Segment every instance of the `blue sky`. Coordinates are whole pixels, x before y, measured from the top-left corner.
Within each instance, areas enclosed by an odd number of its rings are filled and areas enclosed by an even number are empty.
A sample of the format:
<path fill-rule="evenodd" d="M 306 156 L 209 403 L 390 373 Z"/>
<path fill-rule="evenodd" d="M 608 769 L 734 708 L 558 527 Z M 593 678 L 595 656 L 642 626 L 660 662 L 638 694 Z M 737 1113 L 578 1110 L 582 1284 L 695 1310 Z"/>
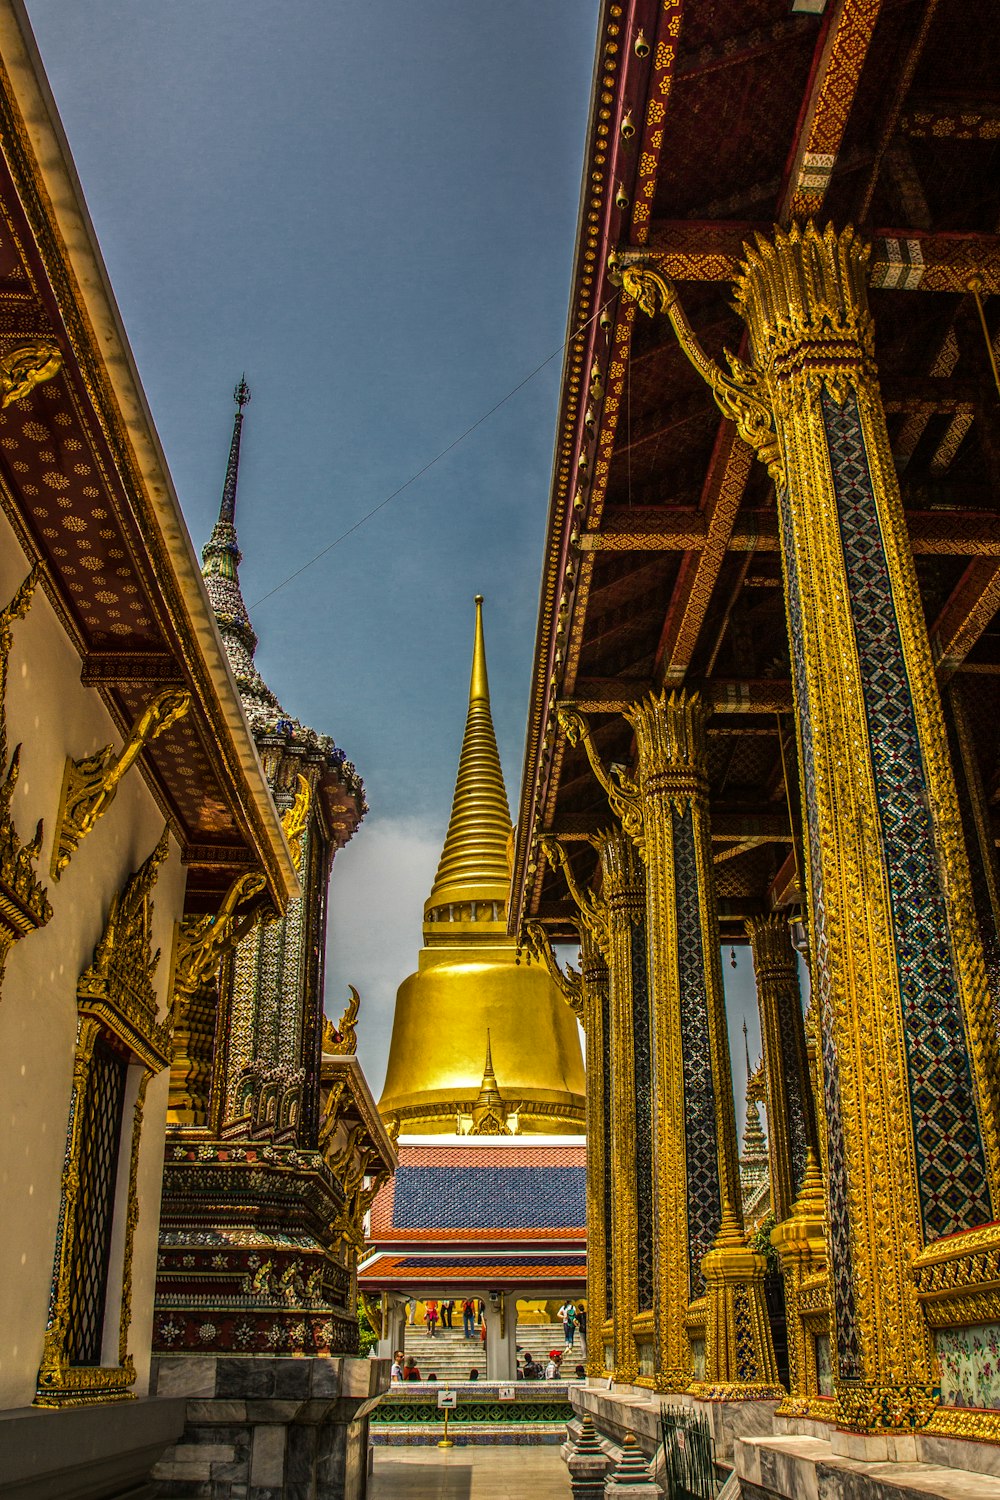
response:
<path fill-rule="evenodd" d="M 237 522 L 244 559 L 241 581 L 260 639 L 258 666 L 287 709 L 341 743 L 364 777 L 372 810 L 357 838 L 335 862 L 326 1007 L 337 1016 L 350 979 L 363 993 L 361 1055 L 376 1093 L 380 1090 L 395 988 L 415 965 L 422 909 L 443 839 L 465 713 L 475 592 L 483 592 L 494 717 L 512 803 L 520 770 L 561 359 L 557 357 L 470 437 L 347 540 L 270 599 L 263 596 L 408 479 L 563 345 L 597 14 L 596 0 L 507 0 L 497 7 L 458 0 L 382 0 L 361 6 L 325 0 L 30 0 L 26 3 L 189 528 L 200 549 L 218 507 L 232 422 L 231 390 L 244 369 L 254 397 L 245 422 Z"/>

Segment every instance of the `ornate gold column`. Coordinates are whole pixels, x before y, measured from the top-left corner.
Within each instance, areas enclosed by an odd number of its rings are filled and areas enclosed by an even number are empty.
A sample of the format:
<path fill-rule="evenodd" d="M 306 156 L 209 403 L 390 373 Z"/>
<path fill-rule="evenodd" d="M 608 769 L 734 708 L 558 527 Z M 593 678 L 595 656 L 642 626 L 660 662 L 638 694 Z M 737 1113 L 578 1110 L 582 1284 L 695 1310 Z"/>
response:
<path fill-rule="evenodd" d="M 787 917 L 775 914 L 749 919 L 745 924 L 752 950 L 762 1034 L 767 1107 L 769 1164 L 773 1211 L 778 1222 L 770 1235 L 783 1273 L 789 1360 L 789 1393 L 778 1410 L 785 1414 L 820 1414 L 828 1408 L 814 1405 L 820 1396 L 817 1357 L 817 1338 L 828 1337 L 830 1300 L 824 1222 L 824 1193 L 812 1082 L 796 963 Z"/>
<path fill-rule="evenodd" d="M 581 970 L 583 987 L 586 1048 L 587 1123 L 587 1373 L 596 1378 L 606 1373 L 605 1331 L 613 1315 L 613 1288 L 614 1276 L 612 1236 L 613 1198 L 613 1161 L 607 1137 L 612 1113 L 612 1089 L 610 1001 L 608 965 L 589 927 L 581 923 Z"/>
<path fill-rule="evenodd" d="M 851 229 L 819 231 L 810 223 L 748 248 L 735 295 L 750 330 L 752 365 L 730 359 L 731 377 L 705 359 L 664 278 L 635 273 L 648 305 L 659 295 L 687 351 L 773 475 L 777 490 L 808 841 L 813 977 L 821 1009 L 838 1419 L 855 1430 L 903 1430 L 927 1423 L 935 1404 L 932 1351 L 909 1267 L 927 1242 L 994 1220 L 1000 1212 L 1000 1148 L 997 1128 L 1000 1063 L 938 688 L 878 387 L 865 279 L 868 251 Z"/>
<path fill-rule="evenodd" d="M 818 1162 L 819 1152 L 796 961 L 786 918 L 778 914 L 747 919 L 745 926 L 751 945 L 760 1017 L 766 1087 L 769 1163 L 772 1209 L 778 1223 L 787 1218 L 805 1179 L 808 1151 Z"/>
<path fill-rule="evenodd" d="M 596 1378 L 606 1374 L 615 1357 L 612 1319 L 614 1272 L 612 1249 L 613 1164 L 608 1142 L 613 1100 L 609 974 L 607 961 L 592 927 L 582 916 L 579 925 L 581 969 L 562 971 L 542 923 L 530 920 L 524 929 L 531 955 L 540 960 L 583 1027 L 586 1035 L 586 1215 L 588 1336 L 586 1342 L 587 1372 Z"/>
<path fill-rule="evenodd" d="M 654 1241 L 652 1178 L 652 1133 L 649 1034 L 649 999 L 646 972 L 644 879 L 641 862 L 630 839 L 617 827 L 594 840 L 600 860 L 601 901 L 579 889 L 562 846 L 550 840 L 544 844 L 548 856 L 560 862 L 584 923 L 602 951 L 608 969 L 608 1057 L 610 1064 L 606 1134 L 610 1155 L 611 1238 L 614 1374 L 616 1381 L 632 1385 L 641 1377 L 636 1322 L 640 1313 L 652 1314 Z"/>
<path fill-rule="evenodd" d="M 763 1293 L 764 1259 L 745 1248 L 742 1224 L 737 1145 L 711 854 L 705 750 L 705 709 L 696 694 L 656 694 L 625 713 L 637 741 L 638 768 L 635 780 L 619 770 L 609 775 L 599 761 L 584 717 L 569 709 L 560 718 L 568 737 L 584 744 L 592 767 L 645 863 L 649 970 L 653 1001 L 653 1109 L 655 1152 L 655 1287 L 656 1384 L 667 1391 L 690 1389 L 728 1399 L 779 1394 Z"/>

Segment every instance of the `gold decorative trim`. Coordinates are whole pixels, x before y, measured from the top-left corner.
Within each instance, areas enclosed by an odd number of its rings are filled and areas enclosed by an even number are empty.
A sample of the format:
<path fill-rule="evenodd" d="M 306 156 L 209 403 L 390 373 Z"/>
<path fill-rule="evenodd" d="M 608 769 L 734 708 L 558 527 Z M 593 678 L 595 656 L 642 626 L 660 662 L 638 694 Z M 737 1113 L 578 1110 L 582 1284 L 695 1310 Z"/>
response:
<path fill-rule="evenodd" d="M 214 982 L 223 958 L 235 948 L 258 913 L 237 910 L 265 889 L 266 877 L 260 870 L 242 874 L 231 883 L 217 913 L 188 919 L 179 925 L 176 943 L 172 990 L 175 1012 L 194 994 Z"/>
<path fill-rule="evenodd" d="M 152 891 L 169 848 L 169 829 L 166 825 L 156 847 L 112 901 L 103 933 L 95 949 L 94 958 L 78 980 L 77 995 L 80 1013 L 93 1016 L 122 1040 L 149 1070 L 159 1071 L 171 1057 L 169 1025 L 159 1023 L 153 977 L 161 953 L 152 951 Z"/>
<path fill-rule="evenodd" d="M 1000 1321 L 1000 1224 L 994 1223 L 930 1243 L 914 1260 L 910 1269 L 919 1301 L 930 1328 L 946 1328 Z"/>
<path fill-rule="evenodd" d="M 152 950 L 152 890 L 168 850 L 169 832 L 167 826 L 153 851 L 114 897 L 93 960 L 77 982 L 77 1036 L 50 1310 L 37 1382 L 36 1406 L 71 1406 L 131 1398 L 137 1372 L 127 1347 L 131 1318 L 134 1240 L 140 1212 L 138 1190 L 139 1156 L 145 1099 L 149 1079 L 168 1062 L 170 1032 L 156 1020 L 156 1000 L 152 979 L 161 953 Z M 117 1367 L 70 1365 L 66 1353 L 70 1316 L 70 1290 L 81 1243 L 90 1226 L 77 1222 L 83 1121 L 95 1046 L 103 1031 L 143 1063 L 132 1113 L 128 1185 L 126 1191 Z"/>
<path fill-rule="evenodd" d="M 0 358 L 0 407 L 6 408 L 10 404 L 27 396 L 36 386 L 52 379 L 63 366 L 63 355 L 58 345 L 48 340 L 37 340 L 20 345 Z"/>
<path fill-rule="evenodd" d="M 294 800 L 290 807 L 282 814 L 281 825 L 291 853 L 292 863 L 297 874 L 301 871 L 303 852 L 303 839 L 307 827 L 311 802 L 311 786 L 306 777 L 299 773 L 297 777 L 297 788 Z"/>
<path fill-rule="evenodd" d="M 146 746 L 188 713 L 192 701 L 190 692 L 169 688 L 157 696 L 134 722 L 122 750 L 117 752 L 111 744 L 90 756 L 75 760 L 69 756 L 66 761 L 51 863 L 52 878 L 58 882 L 80 844 L 108 809 L 116 796 L 119 784 Z"/>
<path fill-rule="evenodd" d="M 324 1015 L 323 1022 L 322 1051 L 327 1054 L 336 1055 L 355 1055 L 357 1050 L 356 1022 L 359 1013 L 361 996 L 355 986 L 348 984 L 351 998 L 335 1029 L 328 1017 Z"/>
<path fill-rule="evenodd" d="M 6 692 L 14 622 L 24 618 L 30 606 L 40 569 L 36 563 L 7 605 L 0 613 L 0 771 L 4 777 L 0 790 L 0 987 L 9 950 L 15 942 L 51 920 L 52 912 L 46 890 L 36 878 L 34 866 L 40 854 L 44 823 L 39 818 L 33 839 L 24 845 L 19 838 L 12 816 L 12 804 L 19 773 L 21 744 L 15 747 L 9 761 L 6 715 Z"/>

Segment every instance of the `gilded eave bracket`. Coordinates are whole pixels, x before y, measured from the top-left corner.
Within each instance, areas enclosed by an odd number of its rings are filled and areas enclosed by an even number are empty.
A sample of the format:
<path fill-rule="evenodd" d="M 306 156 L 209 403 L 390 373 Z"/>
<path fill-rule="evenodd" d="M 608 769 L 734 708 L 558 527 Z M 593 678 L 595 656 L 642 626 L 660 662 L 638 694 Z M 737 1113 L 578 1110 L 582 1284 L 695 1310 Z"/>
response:
<path fill-rule="evenodd" d="M 724 354 L 730 370 L 728 375 L 706 354 L 681 306 L 675 283 L 658 269 L 658 257 L 648 252 L 612 251 L 608 261 L 609 278 L 652 319 L 658 311 L 666 313 L 682 350 L 711 391 L 722 414 L 734 422 L 740 435 L 765 465 L 776 484 L 784 485 L 785 469 L 770 397 L 757 372 L 729 351 Z"/>
<path fill-rule="evenodd" d="M 593 742 L 589 721 L 578 709 L 563 706 L 558 712 L 558 720 L 570 746 L 582 745 L 593 773 L 607 796 L 611 809 L 641 853 L 643 849 L 643 812 L 638 785 L 624 768 L 616 764 L 606 769 Z"/>
<path fill-rule="evenodd" d="M 572 900 L 579 910 L 581 919 L 592 935 L 603 956 L 607 959 L 610 951 L 610 932 L 608 915 L 605 903 L 597 899 L 592 893 L 583 891 L 577 881 L 564 848 L 556 838 L 544 837 L 539 840 L 539 846 L 553 870 L 557 867 L 561 868 Z"/>
<path fill-rule="evenodd" d="M 68 756 L 65 767 L 59 813 L 51 862 L 51 876 L 57 883 L 79 846 L 114 800 L 120 783 L 146 746 L 188 713 L 192 701 L 190 692 L 169 688 L 157 696 L 134 722 L 122 750 L 117 752 L 111 744 L 92 755 L 75 760 Z"/>
<path fill-rule="evenodd" d="M 174 1016 L 201 990 L 213 983 L 223 958 L 235 948 L 259 913 L 256 909 L 250 912 L 238 910 L 266 887 L 266 877 L 263 872 L 253 871 L 242 875 L 232 882 L 217 913 L 190 919 L 180 924 L 176 941 L 172 989 Z"/>
<path fill-rule="evenodd" d="M 542 924 L 535 920 L 529 920 L 524 928 L 530 955 L 543 964 L 553 983 L 582 1025 L 584 1018 L 584 993 L 582 975 L 571 965 L 567 965 L 565 972 L 559 964 L 546 931 Z"/>

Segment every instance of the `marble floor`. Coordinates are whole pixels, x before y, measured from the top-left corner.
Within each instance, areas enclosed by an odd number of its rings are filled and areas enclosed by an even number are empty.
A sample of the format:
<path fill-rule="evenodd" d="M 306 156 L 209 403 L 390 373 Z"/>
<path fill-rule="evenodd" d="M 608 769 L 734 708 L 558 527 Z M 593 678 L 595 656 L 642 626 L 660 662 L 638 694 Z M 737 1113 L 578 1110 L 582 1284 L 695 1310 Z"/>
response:
<path fill-rule="evenodd" d="M 435 1447 L 375 1448 L 373 1481 L 369 1483 L 369 1500 L 526 1500 L 570 1500 L 571 1491 L 567 1471 L 556 1446 L 470 1447 L 440 1450 Z"/>

